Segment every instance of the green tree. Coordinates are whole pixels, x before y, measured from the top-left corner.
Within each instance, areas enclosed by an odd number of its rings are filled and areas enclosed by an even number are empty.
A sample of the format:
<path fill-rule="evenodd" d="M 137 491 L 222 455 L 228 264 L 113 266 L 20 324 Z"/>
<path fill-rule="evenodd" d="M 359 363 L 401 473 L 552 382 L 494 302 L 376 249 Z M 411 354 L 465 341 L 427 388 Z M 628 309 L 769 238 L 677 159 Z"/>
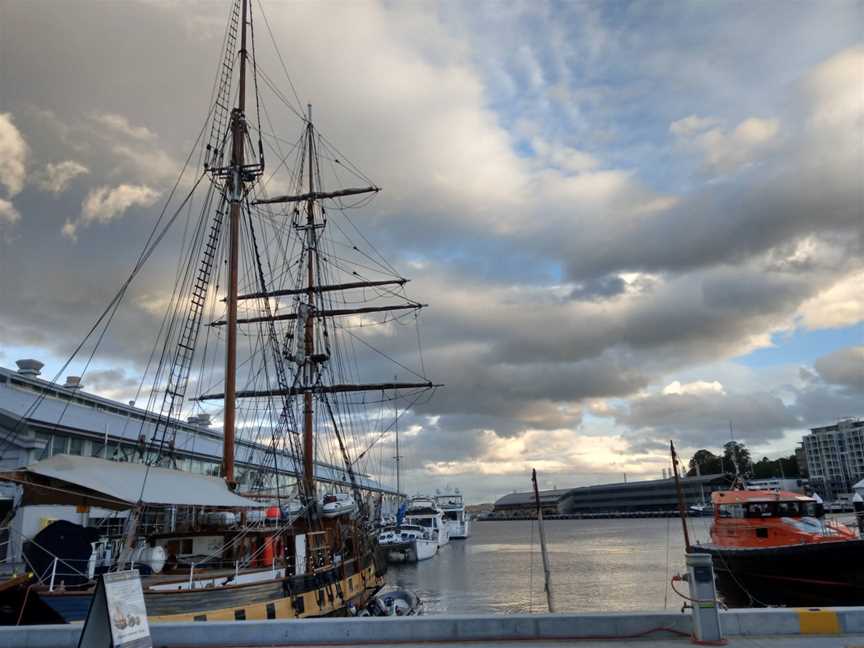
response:
<path fill-rule="evenodd" d="M 710 451 L 706 449 L 700 449 L 694 454 L 689 463 L 689 469 L 687 473 L 688 476 L 695 476 L 697 473 L 702 475 L 717 474 L 723 472 L 721 457 L 715 455 Z"/>
<path fill-rule="evenodd" d="M 753 478 L 759 479 L 776 478 L 798 478 L 800 475 L 797 462 L 794 454 L 787 457 L 782 457 L 774 460 L 764 457 L 753 465 Z"/>
<path fill-rule="evenodd" d="M 735 441 L 728 441 L 724 446 L 724 460 L 727 470 L 734 471 L 737 465 L 737 473 L 744 475 L 751 471 L 751 461 L 750 452 L 743 443 Z"/>

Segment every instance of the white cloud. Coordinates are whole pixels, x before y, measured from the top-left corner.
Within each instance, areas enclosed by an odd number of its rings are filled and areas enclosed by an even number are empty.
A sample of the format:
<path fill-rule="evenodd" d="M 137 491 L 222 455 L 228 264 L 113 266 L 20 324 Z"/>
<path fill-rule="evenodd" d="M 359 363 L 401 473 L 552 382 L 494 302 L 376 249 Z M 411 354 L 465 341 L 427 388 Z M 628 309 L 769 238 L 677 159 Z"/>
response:
<path fill-rule="evenodd" d="M 713 172 L 726 173 L 757 160 L 776 143 L 780 128 L 779 119 L 750 117 L 742 121 L 730 132 L 718 126 L 719 121 L 714 118 L 691 116 L 672 123 L 669 130 L 688 146 L 694 148 L 703 154 L 705 169 Z"/>
<path fill-rule="evenodd" d="M 864 393 L 864 346 L 842 348 L 818 359 L 814 363 L 814 368 L 826 383 L 843 386 L 854 392 Z"/>
<path fill-rule="evenodd" d="M 181 166 L 172 156 L 160 149 L 152 146 L 138 147 L 132 147 L 124 145 L 116 145 L 111 148 L 113 152 L 124 160 L 123 168 L 137 175 L 147 182 L 160 182 L 176 178 Z"/>
<path fill-rule="evenodd" d="M 695 115 L 691 115 L 671 123 L 669 128 L 670 132 L 679 137 L 688 137 L 700 132 L 705 131 L 719 124 L 719 120 L 712 117 L 702 117 Z"/>
<path fill-rule="evenodd" d="M 810 329 L 818 329 L 842 327 L 854 325 L 864 320 L 864 295 L 862 295 L 862 286 L 864 286 L 864 271 L 857 271 L 847 276 L 803 303 L 798 310 L 799 321 L 806 327 Z"/>
<path fill-rule="evenodd" d="M 62 193 L 76 177 L 88 174 L 90 170 L 81 163 L 71 160 L 67 160 L 56 163 L 48 163 L 45 167 L 36 177 L 37 186 L 46 191 L 56 194 Z"/>
<path fill-rule="evenodd" d="M 159 196 L 158 192 L 144 185 L 136 185 L 122 184 L 114 188 L 102 187 L 91 191 L 82 205 L 82 222 L 86 223 L 95 222 L 108 222 L 121 215 L 131 206 L 138 205 L 145 207 L 151 206 Z"/>
<path fill-rule="evenodd" d="M 722 384 L 717 381 L 695 381 L 683 384 L 679 381 L 675 380 L 664 387 L 662 391 L 663 395 L 700 394 L 708 394 L 712 393 L 719 394 L 726 394 Z"/>
<path fill-rule="evenodd" d="M 14 224 L 20 220 L 20 214 L 11 202 L 0 198 L 0 223 Z"/>
<path fill-rule="evenodd" d="M 107 223 L 122 215 L 128 209 L 133 206 L 149 207 L 154 204 L 160 194 L 149 187 L 142 185 L 122 184 L 116 187 L 101 187 L 90 191 L 82 204 L 81 215 L 78 221 L 67 221 L 62 228 L 63 235 L 74 240 L 77 235 L 77 229 L 81 226 L 86 226 L 92 223 Z"/>
<path fill-rule="evenodd" d="M 132 125 L 126 117 L 121 115 L 109 113 L 100 113 L 92 116 L 92 119 L 101 125 L 115 132 L 137 140 L 145 141 L 155 139 L 155 135 L 151 130 L 144 126 L 140 126 Z"/>
<path fill-rule="evenodd" d="M 9 197 L 13 197 L 21 191 L 25 183 L 27 160 L 29 153 L 29 148 L 21 133 L 12 122 L 12 115 L 8 113 L 0 113 L 0 184 L 5 186 Z"/>
<path fill-rule="evenodd" d="M 537 157 L 544 165 L 559 169 L 566 172 L 579 173 L 590 171 L 598 167 L 600 163 L 598 159 L 588 153 L 556 142 L 550 142 L 536 136 L 532 141 L 531 145 Z"/>
<path fill-rule="evenodd" d="M 806 95 L 811 102 L 809 122 L 813 127 L 834 129 L 844 132 L 860 149 L 862 134 L 861 130 L 864 117 L 864 52 L 864 45 L 840 52 L 815 68 L 806 78 L 803 85 Z"/>

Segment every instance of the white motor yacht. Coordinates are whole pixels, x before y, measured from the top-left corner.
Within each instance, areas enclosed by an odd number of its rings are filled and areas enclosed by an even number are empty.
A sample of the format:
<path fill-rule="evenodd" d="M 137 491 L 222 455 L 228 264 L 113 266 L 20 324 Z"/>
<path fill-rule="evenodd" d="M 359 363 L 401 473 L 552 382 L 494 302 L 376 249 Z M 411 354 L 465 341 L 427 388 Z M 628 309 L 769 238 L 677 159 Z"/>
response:
<path fill-rule="evenodd" d="M 388 562 L 417 562 L 434 557 L 437 553 L 439 547 L 437 533 L 432 529 L 417 525 L 404 524 L 400 526 L 385 528 L 378 536 L 379 545 L 385 548 L 387 552 Z"/>
<path fill-rule="evenodd" d="M 444 513 L 438 506 L 433 497 L 418 496 L 411 499 L 406 509 L 404 521 L 405 524 L 420 526 L 435 531 L 437 535 L 438 545 L 441 546 L 448 544 L 450 538 L 448 528 L 444 521 Z"/>
<path fill-rule="evenodd" d="M 453 539 L 467 539 L 470 534 L 470 522 L 466 513 L 462 493 L 457 488 L 453 492 L 436 494 L 435 501 L 444 514 L 444 522 L 449 532 L 449 537 Z"/>

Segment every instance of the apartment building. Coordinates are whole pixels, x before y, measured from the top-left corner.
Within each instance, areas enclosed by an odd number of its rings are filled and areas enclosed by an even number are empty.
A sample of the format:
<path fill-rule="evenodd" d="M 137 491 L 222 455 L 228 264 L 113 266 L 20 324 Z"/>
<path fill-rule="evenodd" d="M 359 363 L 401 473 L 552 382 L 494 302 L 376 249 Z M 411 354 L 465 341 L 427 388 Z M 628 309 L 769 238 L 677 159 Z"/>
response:
<path fill-rule="evenodd" d="M 803 445 L 811 486 L 821 496 L 829 502 L 851 493 L 853 485 L 864 477 L 864 419 L 847 418 L 830 425 L 812 428 L 810 433 L 804 436 Z"/>

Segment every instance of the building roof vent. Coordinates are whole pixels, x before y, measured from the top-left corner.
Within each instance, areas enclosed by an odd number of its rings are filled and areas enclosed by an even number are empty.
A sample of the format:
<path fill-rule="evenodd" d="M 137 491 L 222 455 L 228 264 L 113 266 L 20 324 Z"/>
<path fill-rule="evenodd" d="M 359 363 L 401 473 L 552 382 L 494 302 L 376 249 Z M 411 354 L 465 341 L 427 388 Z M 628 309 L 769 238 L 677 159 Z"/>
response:
<path fill-rule="evenodd" d="M 44 367 L 44 363 L 34 359 L 23 359 L 15 361 L 18 367 L 18 373 L 22 375 L 33 376 L 39 376 L 42 368 Z"/>
<path fill-rule="evenodd" d="M 83 388 L 83 386 L 81 383 L 81 376 L 73 376 L 69 375 L 71 376 L 67 376 L 64 388 L 71 390 L 79 390 Z"/>

